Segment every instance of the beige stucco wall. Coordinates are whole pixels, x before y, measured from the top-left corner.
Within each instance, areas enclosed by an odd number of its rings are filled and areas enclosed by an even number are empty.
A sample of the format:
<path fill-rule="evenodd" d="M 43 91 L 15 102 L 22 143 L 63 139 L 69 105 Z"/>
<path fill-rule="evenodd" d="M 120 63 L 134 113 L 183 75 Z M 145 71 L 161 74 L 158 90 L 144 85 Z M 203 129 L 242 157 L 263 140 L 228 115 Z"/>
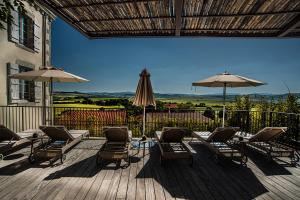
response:
<path fill-rule="evenodd" d="M 35 69 L 38 69 L 43 64 L 42 47 L 38 53 L 34 51 L 21 46 L 9 41 L 8 38 L 8 30 L 0 30 L 0 105 L 7 105 L 8 96 L 7 85 L 7 63 L 12 63 L 16 64 L 19 61 L 29 63 L 35 66 Z M 40 30 L 39 37 L 41 38 L 40 42 L 42 43 L 42 31 L 43 19 L 42 12 L 40 8 L 36 6 L 31 6 L 26 2 L 24 2 L 25 8 L 28 13 L 28 15 L 32 17 L 36 21 L 37 21 L 40 26 L 41 32 Z M 50 64 L 50 45 L 51 21 L 49 16 L 46 26 L 48 31 L 46 31 L 47 37 L 48 42 L 46 47 L 47 51 L 46 58 L 47 64 Z M 28 105 L 41 105 L 41 102 L 37 103 L 28 103 Z"/>

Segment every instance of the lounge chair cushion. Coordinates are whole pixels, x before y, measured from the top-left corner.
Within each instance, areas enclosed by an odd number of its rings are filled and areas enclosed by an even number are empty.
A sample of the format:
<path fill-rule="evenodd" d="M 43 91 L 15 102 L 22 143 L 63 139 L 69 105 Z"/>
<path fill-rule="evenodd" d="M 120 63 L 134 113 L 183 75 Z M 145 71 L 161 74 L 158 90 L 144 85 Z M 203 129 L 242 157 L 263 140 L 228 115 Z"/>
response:
<path fill-rule="evenodd" d="M 85 137 L 89 135 L 89 131 L 87 130 L 69 130 L 70 135 L 71 134 L 73 138 L 76 138 L 81 137 L 81 138 Z"/>
<path fill-rule="evenodd" d="M 21 138 L 20 136 L 6 127 L 2 125 L 0 125 L 0 141 L 9 140 L 20 140 Z"/>
<path fill-rule="evenodd" d="M 108 142 L 125 142 L 125 143 L 130 141 L 132 136 L 131 137 L 131 132 L 127 129 L 129 128 L 124 126 L 122 127 L 104 127 L 103 130 L 104 135 L 105 135 Z"/>
<path fill-rule="evenodd" d="M 214 133 L 206 131 L 204 132 L 196 132 L 196 134 L 205 140 L 206 140 Z"/>
<path fill-rule="evenodd" d="M 266 127 L 257 132 L 256 134 L 249 137 L 249 136 L 244 137 L 244 139 L 248 139 L 250 143 L 251 142 L 260 141 L 262 142 L 265 141 L 270 141 L 274 139 L 283 133 L 285 133 L 287 131 L 287 127 Z"/>
<path fill-rule="evenodd" d="M 208 132 L 194 132 L 195 135 L 199 138 L 206 141 L 207 142 L 225 142 L 231 139 L 239 129 L 238 127 L 217 127 L 212 133 Z"/>
<path fill-rule="evenodd" d="M 40 129 L 49 137 L 54 141 L 62 140 L 65 141 L 70 140 L 68 141 L 73 141 L 75 139 L 70 133 L 64 126 L 40 126 Z"/>
<path fill-rule="evenodd" d="M 1 141 L 0 144 L 0 150 L 3 148 L 8 148 L 6 147 L 11 146 L 16 143 L 16 140 L 4 140 L 6 141 Z"/>
<path fill-rule="evenodd" d="M 183 128 L 171 127 L 163 127 L 162 132 L 158 132 L 159 136 L 158 137 L 160 138 L 158 138 L 160 142 L 169 143 L 178 143 L 182 142 L 183 139 L 186 134 L 187 130 Z"/>

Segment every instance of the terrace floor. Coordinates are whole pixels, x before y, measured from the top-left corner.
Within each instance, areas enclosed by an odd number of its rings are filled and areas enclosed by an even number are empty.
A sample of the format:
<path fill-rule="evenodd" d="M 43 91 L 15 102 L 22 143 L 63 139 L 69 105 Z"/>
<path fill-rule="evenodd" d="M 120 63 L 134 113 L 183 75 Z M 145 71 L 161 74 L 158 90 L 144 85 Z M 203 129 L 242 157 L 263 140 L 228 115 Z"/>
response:
<path fill-rule="evenodd" d="M 300 168 L 290 167 L 284 162 L 273 162 L 269 163 L 261 156 L 253 152 L 249 152 L 250 158 L 246 167 L 228 161 L 217 165 L 210 157 L 211 153 L 207 148 L 196 141 L 188 144 L 194 153 L 194 165 L 192 169 L 186 161 L 169 162 L 162 168 L 159 163 L 159 150 L 156 145 L 150 150 L 146 150 L 146 154 L 143 158 L 142 150 L 138 155 L 137 150 L 133 150 L 132 164 L 128 167 L 115 169 L 113 162 L 102 168 L 96 166 L 95 154 L 105 140 L 85 140 L 68 153 L 64 164 L 51 167 L 42 164 L 38 165 L 30 165 L 26 159 L 30 149 L 24 149 L 11 156 L 6 160 L 0 162 L 0 199 L 79 199 L 202 199 L 285 199 L 300 199 Z"/>

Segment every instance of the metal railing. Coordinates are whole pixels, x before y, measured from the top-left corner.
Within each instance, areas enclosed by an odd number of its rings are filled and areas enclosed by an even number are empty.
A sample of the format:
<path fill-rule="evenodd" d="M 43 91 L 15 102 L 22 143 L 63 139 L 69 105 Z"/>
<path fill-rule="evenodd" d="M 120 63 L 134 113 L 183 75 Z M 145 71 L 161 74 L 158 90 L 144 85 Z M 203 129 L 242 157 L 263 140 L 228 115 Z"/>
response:
<path fill-rule="evenodd" d="M 142 133 L 142 123 L 143 119 L 141 110 L 112 109 L 73 107 L 51 107 L 29 106 L 0 106 L 0 123 L 17 132 L 29 129 L 37 129 L 39 125 L 46 124 L 64 125 L 69 129 L 88 129 L 92 136 L 103 136 L 102 129 L 105 126 L 128 126 L 133 133 L 133 137 L 140 137 Z M 151 137 L 155 131 L 161 129 L 166 126 L 184 127 L 190 130 L 207 131 L 212 131 L 217 127 L 222 126 L 222 111 L 217 110 L 209 112 L 202 110 L 189 110 L 177 109 L 161 111 L 148 109 L 146 113 L 146 134 Z M 254 133 L 267 126 L 284 126 L 288 127 L 288 131 L 282 141 L 293 145 L 297 145 L 299 141 L 300 123 L 300 115 L 292 113 L 270 112 L 265 112 L 238 110 L 228 110 L 225 115 L 226 119 L 226 126 L 233 126 L 240 127 L 242 131 Z"/>

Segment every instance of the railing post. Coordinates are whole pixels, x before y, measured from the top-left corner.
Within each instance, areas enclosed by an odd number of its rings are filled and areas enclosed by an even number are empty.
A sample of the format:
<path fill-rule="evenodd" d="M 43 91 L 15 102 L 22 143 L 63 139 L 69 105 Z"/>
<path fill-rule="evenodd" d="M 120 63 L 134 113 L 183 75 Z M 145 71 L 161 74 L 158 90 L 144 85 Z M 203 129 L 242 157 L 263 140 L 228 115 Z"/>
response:
<path fill-rule="evenodd" d="M 269 127 L 272 127 L 273 121 L 273 114 L 270 110 L 269 115 Z"/>
<path fill-rule="evenodd" d="M 21 111 L 22 115 L 22 121 L 21 119 L 22 123 L 22 131 L 24 131 L 24 120 L 25 122 L 24 113 L 24 107 L 22 105 L 21 109 L 22 107 L 22 113 Z"/>
<path fill-rule="evenodd" d="M 297 115 L 297 116 L 296 120 L 297 118 L 296 124 L 297 122 L 296 128 L 297 126 L 295 133 L 295 141 L 298 142 L 299 138 L 300 124 L 300 115 Z"/>
<path fill-rule="evenodd" d="M 52 123 L 54 123 L 51 125 L 55 125 L 55 121 L 56 111 L 55 107 L 53 105 L 53 117 L 52 115 L 53 119 Z"/>

